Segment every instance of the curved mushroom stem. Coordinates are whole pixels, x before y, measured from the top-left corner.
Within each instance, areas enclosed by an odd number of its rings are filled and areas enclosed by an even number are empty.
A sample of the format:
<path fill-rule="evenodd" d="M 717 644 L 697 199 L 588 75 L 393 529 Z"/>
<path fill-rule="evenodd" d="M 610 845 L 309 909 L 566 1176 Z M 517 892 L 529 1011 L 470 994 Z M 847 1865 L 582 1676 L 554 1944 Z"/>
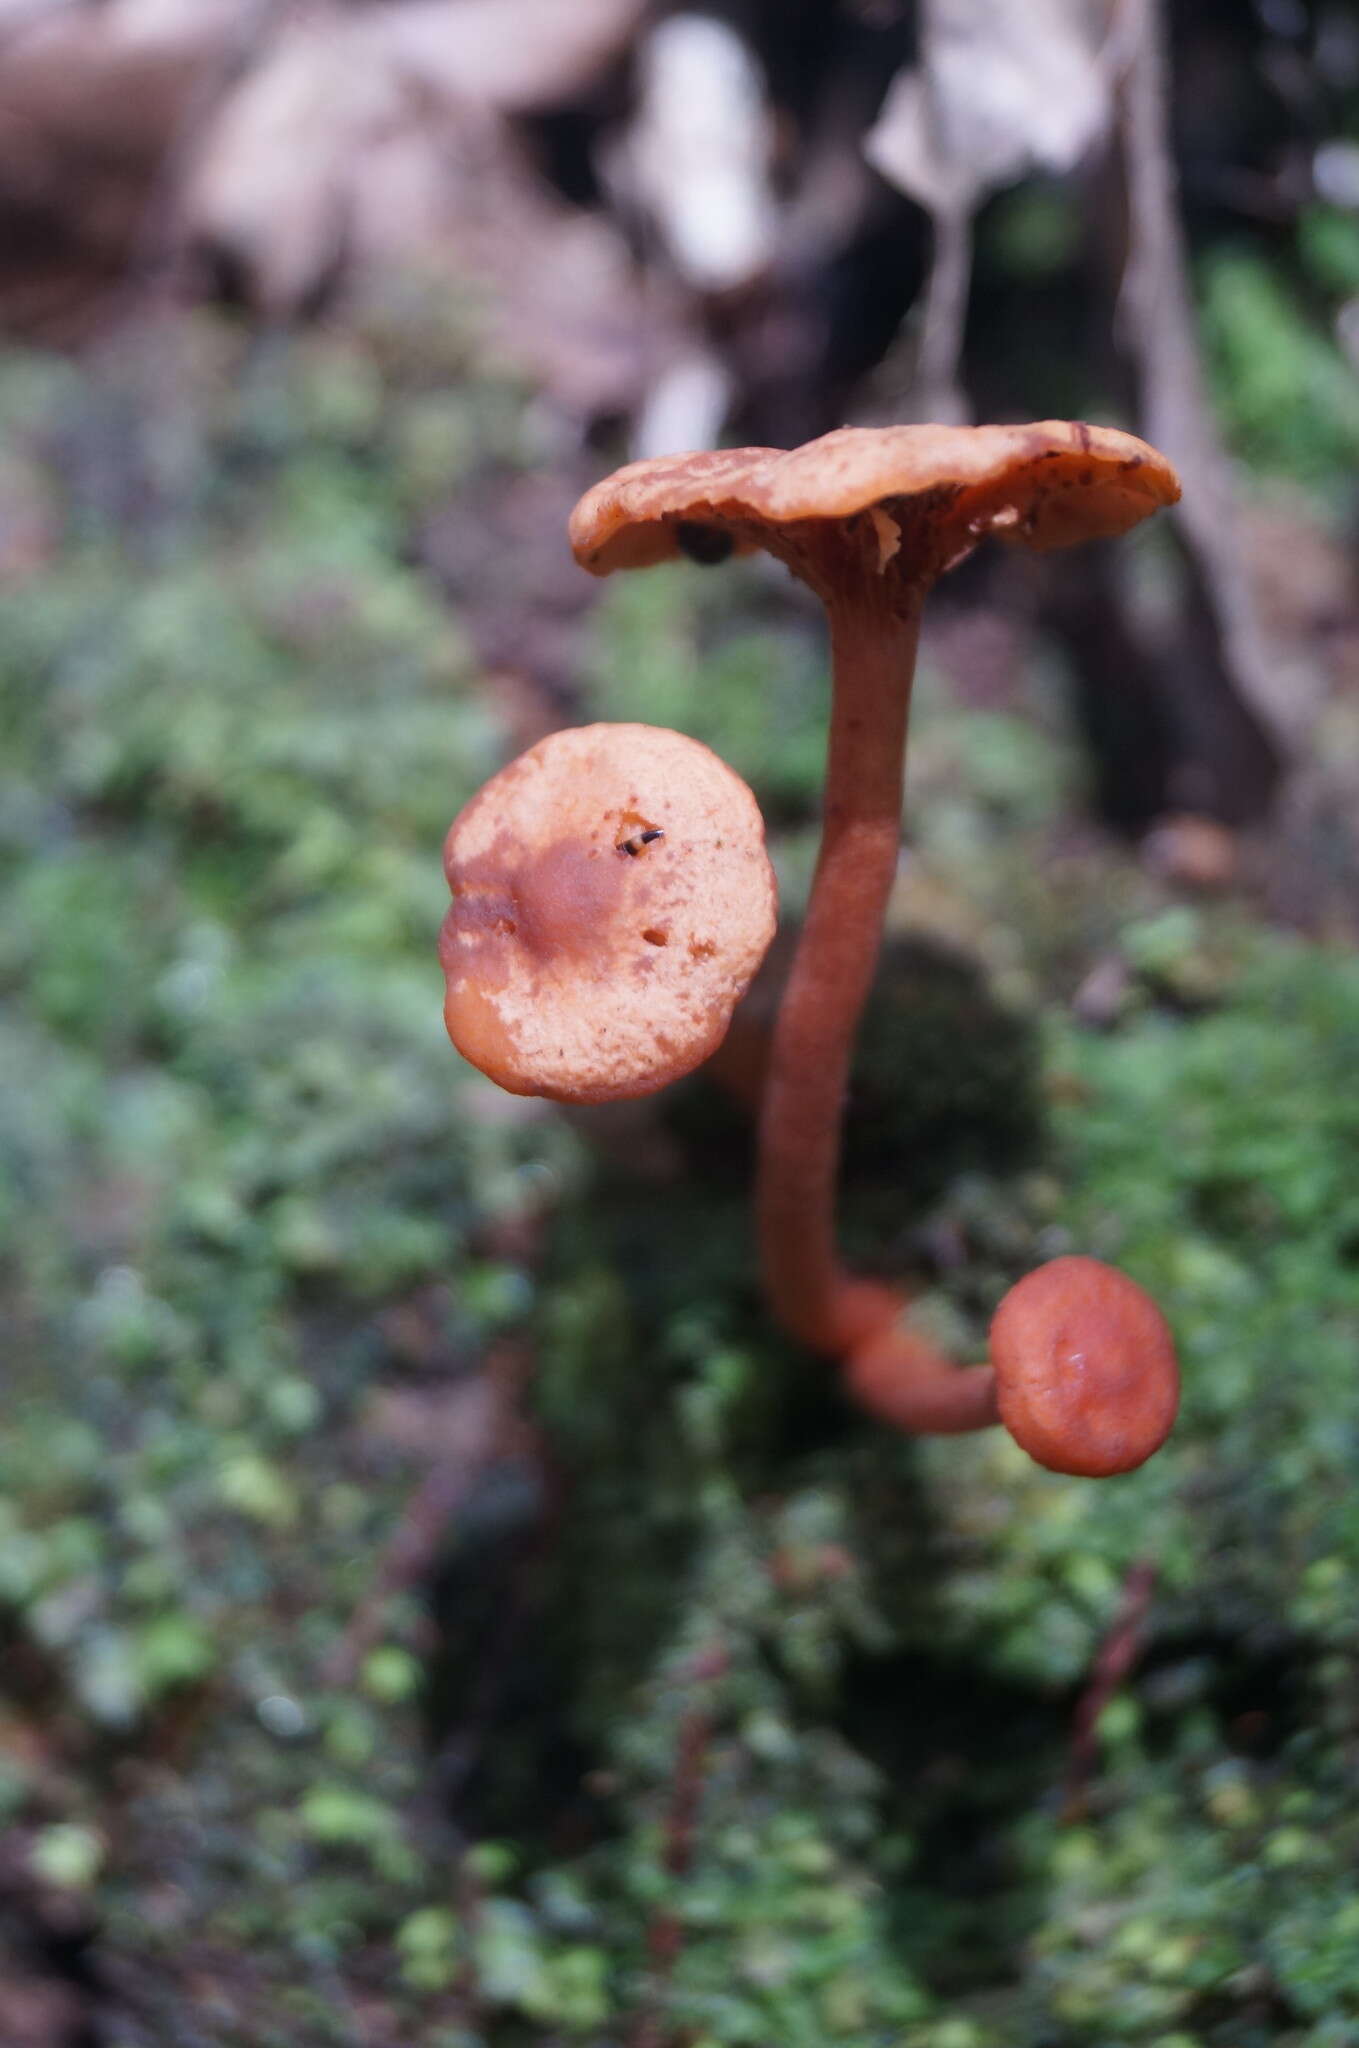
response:
<path fill-rule="evenodd" d="M 998 1420 L 992 1375 L 986 1366 L 960 1372 L 922 1338 L 899 1325 L 906 1298 L 888 1288 L 854 1279 L 842 1268 L 836 1248 L 835 1217 L 841 1122 L 855 1035 L 875 970 L 886 906 L 898 864 L 907 724 L 924 588 L 890 581 L 867 564 L 827 596 L 833 660 L 833 690 L 822 844 L 807 915 L 775 1029 L 760 1118 L 757 1209 L 764 1280 L 772 1308 L 787 1328 L 809 1346 L 843 1360 L 847 1386 L 859 1403 L 904 1428 L 939 1434 L 982 1428 Z"/>
<path fill-rule="evenodd" d="M 997 1375 L 988 1363 L 954 1367 L 927 1339 L 896 1319 L 851 1348 L 843 1361 L 843 1384 L 859 1406 L 887 1424 L 910 1434 L 948 1435 L 966 1433 L 991 1426 L 1001 1421 Z"/>

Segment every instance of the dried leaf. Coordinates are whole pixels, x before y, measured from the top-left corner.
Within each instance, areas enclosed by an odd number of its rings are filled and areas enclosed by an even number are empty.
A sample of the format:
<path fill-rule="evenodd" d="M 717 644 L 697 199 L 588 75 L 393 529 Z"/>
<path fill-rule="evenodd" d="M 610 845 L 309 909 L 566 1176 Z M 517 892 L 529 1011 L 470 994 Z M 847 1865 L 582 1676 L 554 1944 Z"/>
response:
<path fill-rule="evenodd" d="M 691 286 L 708 293 L 734 289 L 758 274 L 771 259 L 777 225 L 771 178 L 775 128 L 761 72 L 745 41 L 726 23 L 687 12 L 660 22 L 643 40 L 639 56 L 640 94 L 635 117 L 606 164 L 606 176 L 627 211 L 648 215 L 676 272 Z"/>
<path fill-rule="evenodd" d="M 934 212 L 954 210 L 1036 168 L 1070 170 L 1109 123 L 1109 93 L 1097 46 L 1098 13 L 1087 0 L 1028 0 L 1019 8 L 1009 0 L 926 0 L 922 10 L 920 67 L 897 75 L 881 114 L 865 141 L 866 156 L 883 177 Z"/>
<path fill-rule="evenodd" d="M 393 60 L 428 88 L 507 113 L 521 113 L 559 105 L 588 87 L 601 70 L 622 53 L 645 11 L 649 0 L 407 0 L 407 4 L 388 8 L 383 17 L 384 42 Z"/>

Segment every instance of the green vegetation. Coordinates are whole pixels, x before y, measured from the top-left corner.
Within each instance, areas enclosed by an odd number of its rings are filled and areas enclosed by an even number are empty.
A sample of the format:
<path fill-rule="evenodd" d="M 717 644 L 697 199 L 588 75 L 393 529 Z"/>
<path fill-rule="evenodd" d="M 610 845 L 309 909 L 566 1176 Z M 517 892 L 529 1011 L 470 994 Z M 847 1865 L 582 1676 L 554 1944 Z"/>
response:
<path fill-rule="evenodd" d="M 1075 1247 L 1120 1260 L 1165 1303 L 1185 1358 L 1187 1413 L 1169 1448 L 1137 1476 L 1100 1487 L 1038 1472 L 1003 1437 L 907 1444 L 858 1421 L 768 1327 L 752 1283 L 745 1130 L 702 1076 L 626 1124 L 509 1102 L 458 1064 L 442 1035 L 436 962 L 442 831 L 504 747 L 457 618 L 407 560 L 408 525 L 455 474 L 467 492 L 531 453 L 515 391 L 387 331 L 266 346 L 204 324 L 90 380 L 35 359 L 4 367 L 0 411 L 50 555 L 9 589 L 1 644 L 0 1303 L 6 1334 L 0 1457 L 0 1804 L 35 1888 L 86 1914 L 115 2048 L 622 2045 L 649 1997 L 691 2048 L 1257 2048 L 1339 2048 L 1359 2038 L 1354 1732 L 1359 1562 L 1359 959 L 1268 930 L 1239 908 L 1190 909 L 1112 849 L 1065 851 L 1074 757 L 1040 672 L 1018 712 L 971 714 L 923 677 L 910 864 L 854 1106 L 852 1229 L 865 1257 L 921 1279 L 923 1316 L 971 1346 L 1004 1285 L 1037 1258 Z M 680 724 L 723 750 L 768 804 L 790 908 L 807 870 L 820 748 L 820 648 L 767 574 L 678 570 L 605 593 L 583 712 Z M 1136 1562 L 1156 1570 L 1136 1671 L 1103 1714 L 1090 1782 L 1068 1801 L 1072 1713 Z M 412 1587 L 384 1581 L 393 1540 L 433 1475 L 457 1473 L 434 1566 Z M 1120 969 L 1118 1011 L 1100 1031 L 1078 1023 L 1072 993 L 1107 962 Z M 485 1389 L 524 1370 L 523 1424 L 491 1429 Z M 648 1960 L 679 1929 L 668 1983 Z"/>
<path fill-rule="evenodd" d="M 1300 294 L 1265 257 L 1244 246 L 1218 248 L 1202 267 L 1202 308 L 1205 344 L 1215 377 L 1215 398 L 1227 431 L 1241 455 L 1263 469 L 1343 491 L 1359 458 L 1359 394 L 1353 369 Z M 1304 223 L 1302 254 L 1313 281 L 1324 290 L 1323 303 L 1359 282 L 1353 218 L 1317 208 Z"/>

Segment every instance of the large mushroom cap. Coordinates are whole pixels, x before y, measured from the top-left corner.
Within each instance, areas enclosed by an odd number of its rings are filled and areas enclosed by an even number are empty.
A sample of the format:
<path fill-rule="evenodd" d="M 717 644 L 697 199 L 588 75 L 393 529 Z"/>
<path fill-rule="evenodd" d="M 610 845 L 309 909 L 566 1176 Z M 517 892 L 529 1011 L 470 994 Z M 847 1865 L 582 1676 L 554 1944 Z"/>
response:
<path fill-rule="evenodd" d="M 578 562 L 597 576 L 689 554 L 704 560 L 764 546 L 816 583 L 817 527 L 857 525 L 875 566 L 925 582 L 954 564 L 990 532 L 1040 550 L 1123 532 L 1181 495 L 1174 468 L 1150 445 L 1123 431 L 1076 422 L 1051 422 L 973 427 L 926 425 L 839 429 L 794 450 L 748 448 L 655 458 L 629 464 L 585 493 L 571 518 L 570 539 Z"/>
<path fill-rule="evenodd" d="M 1077 1476 L 1108 1476 L 1136 1468 L 1161 1446 L 1173 1425 L 1179 1400 L 1179 1374 L 1171 1333 L 1154 1300 L 1123 1273 L 1091 1257 L 1068 1256 L 1054 1259 L 1027 1275 L 1002 1300 L 991 1325 L 990 1344 L 1001 1422 L 1037 1462 L 1053 1470 Z"/>
<path fill-rule="evenodd" d="M 773 936 L 777 899 L 759 810 L 749 788 L 709 748 L 681 734 L 636 723 L 573 728 L 550 735 L 497 774 L 464 809 L 448 833 L 444 862 L 453 898 L 440 938 L 449 1035 L 465 1057 L 508 1091 L 589 1104 L 645 1094 L 693 1070 L 716 1049 Z"/>

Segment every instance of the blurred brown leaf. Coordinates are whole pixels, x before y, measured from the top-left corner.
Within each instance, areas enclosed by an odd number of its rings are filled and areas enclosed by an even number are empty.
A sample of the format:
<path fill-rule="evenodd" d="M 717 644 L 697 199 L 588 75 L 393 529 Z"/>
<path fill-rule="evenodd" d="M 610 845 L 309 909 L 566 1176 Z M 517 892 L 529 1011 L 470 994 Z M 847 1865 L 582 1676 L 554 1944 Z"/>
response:
<path fill-rule="evenodd" d="M 1097 41 L 1106 10 L 1102 0 L 1029 0 L 1019 9 L 1002 0 L 921 0 L 919 65 L 898 73 L 877 121 L 864 140 L 864 154 L 883 177 L 926 209 L 933 220 L 933 256 L 921 311 L 914 394 L 907 409 L 926 419 L 961 420 L 968 415 L 957 374 L 972 268 L 971 219 L 984 193 L 1035 170 L 1069 171 L 1109 124 L 1110 92 Z"/>
<path fill-rule="evenodd" d="M 1109 123 L 1110 95 L 1098 42 L 1105 9 L 1094 0 L 1029 0 L 1020 8 L 1005 0 L 922 0 L 920 65 L 896 75 L 879 118 L 865 139 L 866 154 L 883 177 L 933 212 L 976 202 L 985 191 L 1011 182 L 1035 168 L 1069 171 Z"/>

